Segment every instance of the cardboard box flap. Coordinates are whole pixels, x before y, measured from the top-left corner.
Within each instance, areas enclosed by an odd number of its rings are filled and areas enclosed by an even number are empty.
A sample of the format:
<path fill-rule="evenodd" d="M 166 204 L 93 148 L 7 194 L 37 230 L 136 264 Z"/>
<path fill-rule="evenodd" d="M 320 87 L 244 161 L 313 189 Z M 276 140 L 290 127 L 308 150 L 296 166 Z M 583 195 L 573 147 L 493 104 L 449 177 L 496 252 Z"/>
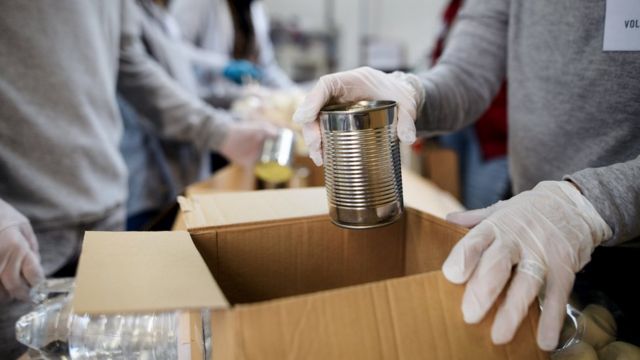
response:
<path fill-rule="evenodd" d="M 246 192 L 220 193 L 194 195 L 188 198 L 182 197 L 178 199 L 188 230 L 207 227 L 217 227 L 230 225 L 324 215 L 328 214 L 328 209 L 326 197 L 326 189 L 319 188 L 276 190 L 269 190 Z"/>
<path fill-rule="evenodd" d="M 407 277 L 285 299 L 235 307 L 231 312 L 213 312 L 212 335 L 219 345 L 213 347 L 213 358 L 260 359 L 512 359 L 546 359 L 548 355 L 538 349 L 535 342 L 537 308 L 533 305 L 530 314 L 523 322 L 511 343 L 501 346 L 492 345 L 490 328 L 495 314 L 495 307 L 480 324 L 470 325 L 464 322 L 460 308 L 464 286 L 450 284 L 439 271 Z"/>
<path fill-rule="evenodd" d="M 178 309 L 225 308 L 229 307 L 227 300 L 210 273 L 204 261 L 196 249 L 187 232 L 178 231 L 174 232 L 86 232 L 76 280 L 76 288 L 73 303 L 75 313 L 101 314 L 164 311 Z"/>

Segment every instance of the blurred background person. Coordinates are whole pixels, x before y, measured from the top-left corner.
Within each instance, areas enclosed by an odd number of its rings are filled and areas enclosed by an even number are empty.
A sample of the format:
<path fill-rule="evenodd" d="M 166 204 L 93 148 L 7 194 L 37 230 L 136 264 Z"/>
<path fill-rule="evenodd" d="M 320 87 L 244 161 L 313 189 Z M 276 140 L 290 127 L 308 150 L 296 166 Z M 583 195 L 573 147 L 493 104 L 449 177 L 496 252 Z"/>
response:
<path fill-rule="evenodd" d="M 260 70 L 259 77 L 260 83 L 268 87 L 277 88 L 287 88 L 295 85 L 286 73 L 281 69 L 276 60 L 270 36 L 269 22 L 263 2 L 250 0 L 172 0 L 169 6 L 177 21 L 185 39 L 198 47 L 226 56 L 229 62 L 223 70 L 223 74 L 238 84 L 244 81 L 241 70 L 250 64 L 254 64 Z M 200 78 L 206 78 L 206 72 L 199 68 Z"/>
<path fill-rule="evenodd" d="M 218 151 L 233 162 L 247 164 L 253 163 L 271 129 L 260 124 L 235 122 L 229 114 L 212 108 L 182 89 L 156 64 L 149 59 L 140 40 L 140 17 L 131 0 L 93 1 L 66 0 L 55 2 L 0 2 L 0 68 L 7 69 L 0 74 L 0 217 L 0 359 L 14 359 L 26 350 L 15 341 L 15 321 L 32 306 L 26 301 L 29 288 L 45 277 L 72 275 L 75 270 L 84 232 L 88 230 L 116 231 L 124 229 L 127 188 L 127 170 L 118 148 L 123 128 L 116 101 L 116 90 L 149 119 L 153 120 L 162 136 L 192 142 L 202 151 Z"/>
<path fill-rule="evenodd" d="M 176 210 L 175 199 L 187 185 L 203 180 L 213 172 L 226 164 L 225 159 L 207 149 L 199 149 L 191 143 L 162 137 L 154 123 L 136 110 L 136 106 L 122 96 L 118 96 L 118 102 L 124 122 L 124 130 L 123 139 L 120 147 L 129 171 L 129 196 L 127 202 L 127 230 L 140 230 L 152 228 L 156 230 L 169 230 Z M 229 106 L 229 101 L 242 97 L 245 92 L 241 86 L 233 87 L 223 95 L 201 92 L 193 68 L 198 67 L 222 74 L 224 66 L 234 66 L 239 77 L 257 79 L 260 75 L 259 70 L 250 63 L 235 65 L 237 61 L 231 60 L 214 52 L 197 48 L 183 39 L 178 25 L 165 7 L 164 2 L 155 0 L 135 0 L 134 3 L 139 11 L 141 24 L 140 40 L 147 55 L 178 83 L 182 88 L 195 96 L 204 96 L 204 100 L 216 105 Z"/>

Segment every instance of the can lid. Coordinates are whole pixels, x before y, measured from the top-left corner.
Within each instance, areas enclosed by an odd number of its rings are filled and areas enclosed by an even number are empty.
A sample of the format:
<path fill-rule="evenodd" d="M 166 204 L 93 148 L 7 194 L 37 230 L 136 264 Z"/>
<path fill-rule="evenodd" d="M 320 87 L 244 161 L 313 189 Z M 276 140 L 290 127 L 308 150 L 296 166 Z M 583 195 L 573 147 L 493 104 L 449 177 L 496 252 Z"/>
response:
<path fill-rule="evenodd" d="M 362 100 L 362 101 L 340 104 L 329 105 L 322 108 L 320 112 L 323 113 L 337 113 L 348 114 L 368 112 L 373 111 L 380 110 L 395 106 L 397 102 L 390 100 Z"/>

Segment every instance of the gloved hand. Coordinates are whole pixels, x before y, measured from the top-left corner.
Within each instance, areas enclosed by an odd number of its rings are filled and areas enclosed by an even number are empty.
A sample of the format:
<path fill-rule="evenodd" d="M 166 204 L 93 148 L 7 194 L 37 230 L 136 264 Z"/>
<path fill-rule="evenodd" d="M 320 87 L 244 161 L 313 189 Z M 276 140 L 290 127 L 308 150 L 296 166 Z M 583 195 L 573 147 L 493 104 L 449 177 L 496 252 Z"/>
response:
<path fill-rule="evenodd" d="M 264 142 L 267 138 L 277 136 L 278 131 L 276 127 L 264 121 L 239 121 L 231 124 L 226 137 L 220 148 L 220 153 L 232 162 L 244 166 L 248 167 L 254 164 L 260 155 Z"/>
<path fill-rule="evenodd" d="M 415 75 L 399 72 L 389 74 L 367 67 L 362 67 L 354 70 L 322 76 L 317 83 L 296 111 L 293 117 L 295 122 L 304 124 L 303 135 L 313 161 L 318 166 L 322 165 L 321 137 L 318 119 L 320 110 L 328 103 L 344 103 L 365 100 L 395 100 L 398 104 L 398 116 L 397 131 L 399 139 L 403 142 L 410 144 L 416 140 L 416 134 L 415 121 L 418 109 L 424 101 L 424 90 L 419 80 Z"/>
<path fill-rule="evenodd" d="M 37 240 L 28 220 L 21 214 L 6 202 L 0 200 L 0 292 L 7 293 L 10 297 L 28 301 L 29 288 L 34 286 L 44 279 L 43 271 L 40 263 Z"/>
<path fill-rule="evenodd" d="M 227 64 L 223 70 L 223 75 L 230 80 L 231 80 L 238 84 L 243 84 L 243 80 L 247 78 L 257 80 L 261 79 L 262 75 L 262 71 L 249 61 L 245 60 L 231 60 Z"/>
<path fill-rule="evenodd" d="M 454 283 L 467 283 L 462 305 L 465 322 L 474 323 L 481 321 L 500 293 L 512 274 L 512 266 L 518 264 L 504 301 L 499 307 L 491 331 L 492 341 L 497 344 L 504 344 L 511 340 L 533 301 L 542 289 L 544 293 L 543 308 L 537 332 L 537 341 L 540 348 L 549 351 L 555 349 L 565 316 L 565 308 L 577 272 L 587 263 L 594 248 L 612 236 L 612 231 L 592 205 L 578 190 L 574 185 L 566 181 L 546 181 L 540 183 L 534 188 L 505 201 L 499 202 L 487 208 L 448 215 L 447 220 L 468 227 L 475 226 L 452 250 L 442 268 L 445 278 Z"/>

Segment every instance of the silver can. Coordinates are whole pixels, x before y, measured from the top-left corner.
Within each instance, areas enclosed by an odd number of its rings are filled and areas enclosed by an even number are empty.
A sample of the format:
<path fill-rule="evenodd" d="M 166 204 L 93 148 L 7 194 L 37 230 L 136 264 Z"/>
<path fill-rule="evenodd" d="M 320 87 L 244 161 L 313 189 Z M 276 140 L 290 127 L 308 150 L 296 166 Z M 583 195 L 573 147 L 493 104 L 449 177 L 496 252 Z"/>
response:
<path fill-rule="evenodd" d="M 292 165 L 293 165 L 295 145 L 295 137 L 293 131 L 289 129 L 283 128 L 279 130 L 277 137 L 265 139 L 262 151 L 254 170 L 257 177 L 269 184 L 281 184 L 290 180 L 294 174 Z"/>
<path fill-rule="evenodd" d="M 325 182 L 331 220 L 338 226 L 353 229 L 364 229 L 384 226 L 395 222 L 403 213 L 403 197 L 399 146 L 396 130 L 397 108 L 395 101 L 360 101 L 360 102 L 328 106 L 322 109 L 320 115 L 320 126 L 322 135 Z"/>

